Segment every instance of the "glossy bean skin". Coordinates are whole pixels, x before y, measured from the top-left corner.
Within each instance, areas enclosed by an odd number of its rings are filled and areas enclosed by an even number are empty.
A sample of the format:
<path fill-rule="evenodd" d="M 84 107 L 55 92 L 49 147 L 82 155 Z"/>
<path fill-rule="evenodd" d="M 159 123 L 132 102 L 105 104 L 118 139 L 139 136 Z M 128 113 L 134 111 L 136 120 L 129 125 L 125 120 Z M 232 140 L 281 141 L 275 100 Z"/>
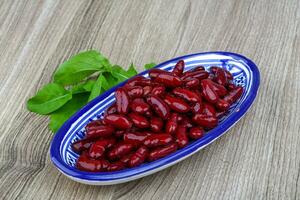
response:
<path fill-rule="evenodd" d="M 221 68 L 217 68 L 216 72 L 215 73 L 215 82 L 218 84 L 223 85 L 223 86 L 227 84 L 227 79 L 225 73 L 225 71 Z"/>
<path fill-rule="evenodd" d="M 204 108 L 203 103 L 200 103 L 198 102 L 196 103 L 191 106 L 191 110 L 194 114 L 199 113 L 201 113 L 202 112 Z"/>
<path fill-rule="evenodd" d="M 201 84 L 203 96 L 207 101 L 213 104 L 214 104 L 218 101 L 219 97 L 215 91 L 213 90 L 212 81 L 208 79 L 205 79 L 201 81 Z"/>
<path fill-rule="evenodd" d="M 216 111 L 215 109 L 211 104 L 207 103 L 203 103 L 203 112 L 205 115 L 215 117 L 216 115 Z"/>
<path fill-rule="evenodd" d="M 163 70 L 154 68 L 155 69 L 150 69 L 148 75 L 149 73 L 149 77 L 154 78 L 155 78 L 160 74 L 165 73 L 169 74 L 170 73 Z"/>
<path fill-rule="evenodd" d="M 115 103 L 113 104 L 105 111 L 105 115 L 113 114 L 117 112 L 117 107 Z"/>
<path fill-rule="evenodd" d="M 80 155 L 76 163 L 77 170 L 78 169 L 84 171 L 95 172 L 106 171 L 109 164 L 109 162 L 105 160 L 101 159 L 102 160 L 93 160 L 89 158 L 85 155 Z"/>
<path fill-rule="evenodd" d="M 180 127 L 179 125 L 175 133 L 176 138 L 176 142 L 179 148 L 181 148 L 185 147 L 188 143 L 189 142 L 187 134 L 187 128 L 184 126 L 180 125 Z"/>
<path fill-rule="evenodd" d="M 127 92 L 130 98 L 135 98 L 142 97 L 144 92 L 143 91 L 143 87 L 139 86 L 134 86 L 132 87 L 127 89 Z"/>
<path fill-rule="evenodd" d="M 146 113 L 148 110 L 149 112 L 150 107 L 149 104 L 146 103 L 143 99 L 139 100 L 136 99 L 132 101 L 130 105 L 131 110 L 134 112 L 141 114 Z"/>
<path fill-rule="evenodd" d="M 185 87 L 188 88 L 195 88 L 199 86 L 200 84 L 200 83 L 199 79 L 194 78 L 190 78 L 192 79 L 186 80 L 184 81 Z"/>
<path fill-rule="evenodd" d="M 152 117 L 150 123 L 150 127 L 153 132 L 160 132 L 162 130 L 163 124 L 163 120 L 160 118 L 156 117 Z"/>
<path fill-rule="evenodd" d="M 148 160 L 151 161 L 153 161 L 166 156 L 176 151 L 177 149 L 177 145 L 176 143 L 172 143 L 166 146 L 157 148 L 151 151 L 150 152 L 148 156 Z"/>
<path fill-rule="evenodd" d="M 188 117 L 184 117 L 180 124 L 180 125 L 185 127 L 188 128 L 192 128 L 194 126 L 192 122 Z"/>
<path fill-rule="evenodd" d="M 178 98 L 170 96 L 171 95 L 166 95 L 164 99 L 164 100 L 170 108 L 176 112 L 181 113 L 185 113 L 190 111 L 190 108 L 188 104 L 184 101 Z"/>
<path fill-rule="evenodd" d="M 123 140 L 125 143 L 132 144 L 134 146 L 138 146 L 142 144 L 143 142 L 147 137 L 148 136 L 152 134 L 150 133 L 144 132 L 136 133 L 132 132 L 128 132 L 123 135 Z"/>
<path fill-rule="evenodd" d="M 116 130 L 114 131 L 114 135 L 117 139 L 118 138 L 124 137 L 123 136 L 125 132 L 125 130 Z"/>
<path fill-rule="evenodd" d="M 230 104 L 234 103 L 237 100 L 242 96 L 243 91 L 243 87 L 239 86 L 237 86 L 237 87 L 229 92 L 223 99 L 229 103 Z"/>
<path fill-rule="evenodd" d="M 205 128 L 209 128 L 210 129 L 216 127 L 218 123 L 218 119 L 216 117 L 212 116 L 208 116 L 204 114 L 195 114 L 192 119 L 193 119 L 194 122 L 199 125 Z"/>
<path fill-rule="evenodd" d="M 201 71 L 205 70 L 204 66 L 197 66 L 195 67 L 189 71 L 193 72 L 196 71 Z"/>
<path fill-rule="evenodd" d="M 165 87 L 163 86 L 157 86 L 153 88 L 151 92 L 153 95 L 158 96 L 163 96 L 165 92 Z"/>
<path fill-rule="evenodd" d="M 120 161 L 115 161 L 117 162 L 110 163 L 107 168 L 108 173 L 109 172 L 114 171 L 119 171 L 125 168 L 125 167 L 124 163 Z"/>
<path fill-rule="evenodd" d="M 217 93 L 219 97 L 223 97 L 224 96 L 228 93 L 227 89 L 223 86 L 214 82 L 212 82 L 212 86 L 211 84 L 213 90 Z"/>
<path fill-rule="evenodd" d="M 72 143 L 71 147 L 74 152 L 79 153 L 83 152 L 84 151 L 89 149 L 93 142 L 91 140 L 87 139 L 82 139 L 84 140 L 79 140 L 73 143 Z"/>
<path fill-rule="evenodd" d="M 182 81 L 181 80 L 178 76 L 171 74 L 162 73 L 158 75 L 154 80 L 159 83 L 164 85 L 164 86 L 173 88 L 178 87 L 182 85 Z"/>
<path fill-rule="evenodd" d="M 236 85 L 232 83 L 228 83 L 227 86 L 226 86 L 229 91 L 234 90 L 237 86 Z"/>
<path fill-rule="evenodd" d="M 126 91 L 122 88 L 118 88 L 115 92 L 116 104 L 117 110 L 119 114 L 125 114 L 127 113 L 129 109 L 129 105 L 130 101 L 129 97 Z"/>
<path fill-rule="evenodd" d="M 217 109 L 221 111 L 227 111 L 229 109 L 230 105 L 228 102 L 222 99 L 219 99 L 215 106 L 216 106 Z"/>
<path fill-rule="evenodd" d="M 112 115 L 108 115 L 104 117 L 104 121 L 108 124 L 116 128 L 116 129 L 120 129 L 122 130 L 126 129 L 131 128 L 132 124 L 132 122 L 126 117 L 122 115 L 114 114 L 110 114 Z"/>
<path fill-rule="evenodd" d="M 89 151 L 89 157 L 94 159 L 98 159 L 98 158 L 102 157 L 106 149 L 106 148 L 110 148 L 112 146 L 116 143 L 116 140 L 113 138 L 109 138 L 107 139 L 99 140 L 93 143 L 90 148 Z"/>
<path fill-rule="evenodd" d="M 129 113 L 128 115 L 131 120 L 136 127 L 144 129 L 144 128 L 148 128 L 150 125 L 147 119 L 143 116 L 136 113 Z"/>
<path fill-rule="evenodd" d="M 128 153 L 130 154 L 124 155 L 125 156 L 121 157 L 120 162 L 121 162 L 125 165 L 123 166 L 128 166 L 128 161 L 129 163 L 130 158 L 133 153 Z"/>
<path fill-rule="evenodd" d="M 196 93 L 190 90 L 182 88 L 175 88 L 173 91 L 174 94 L 179 97 L 189 102 L 195 103 L 197 102 L 201 102 L 201 96 L 200 96 Z"/>
<path fill-rule="evenodd" d="M 149 148 L 153 147 L 162 146 L 169 144 L 171 141 L 172 143 L 172 136 L 170 134 L 160 133 L 159 134 L 155 134 L 147 136 L 143 142 L 143 144 L 147 147 L 151 147 Z"/>
<path fill-rule="evenodd" d="M 174 134 L 177 128 L 178 122 L 178 114 L 176 113 L 172 113 L 170 117 L 166 123 L 165 129 L 166 133 L 170 134 Z"/>
<path fill-rule="evenodd" d="M 150 94 L 151 94 L 152 88 L 152 86 L 145 86 L 143 89 L 144 93 L 142 93 L 146 96 Z"/>
<path fill-rule="evenodd" d="M 183 73 L 185 74 L 182 76 L 182 80 L 190 80 L 191 78 L 195 78 L 201 81 L 202 80 L 208 78 L 209 74 L 209 73 L 205 71 L 200 71 L 201 70 L 197 71 Z"/>
<path fill-rule="evenodd" d="M 149 96 L 147 99 L 148 104 L 152 105 L 151 106 L 158 115 L 163 119 L 167 119 L 169 117 L 170 111 L 169 107 L 168 106 L 163 100 L 156 96 L 152 95 L 153 96 Z"/>
<path fill-rule="evenodd" d="M 103 125 L 103 124 L 102 120 L 95 120 L 91 122 L 86 125 L 85 130 L 88 131 L 91 129 L 95 129 L 93 128 L 96 127 Z"/>
<path fill-rule="evenodd" d="M 151 80 L 146 78 L 142 76 L 137 76 L 133 78 L 128 81 L 127 82 L 125 86 L 144 86 L 151 85 Z"/>
<path fill-rule="evenodd" d="M 120 158 L 125 155 L 131 152 L 133 148 L 133 145 L 131 144 L 125 143 L 121 143 L 119 144 L 111 150 L 109 151 L 107 155 L 110 160 L 114 160 Z"/>
<path fill-rule="evenodd" d="M 136 151 L 136 152 L 132 154 L 128 162 L 128 166 L 131 167 L 136 167 L 140 165 L 145 161 L 147 157 L 149 152 L 147 148 L 148 147 L 142 146 Z"/>
<path fill-rule="evenodd" d="M 112 135 L 114 131 L 114 128 L 112 126 L 106 125 L 100 125 L 98 126 L 91 127 L 87 130 L 86 134 L 86 138 L 90 139 L 102 137 L 107 137 Z"/>
<path fill-rule="evenodd" d="M 179 60 L 176 64 L 172 72 L 173 73 L 177 76 L 178 76 L 180 77 L 183 73 L 185 65 L 184 61 L 183 60 Z"/>
<path fill-rule="evenodd" d="M 195 140 L 200 138 L 203 137 L 205 132 L 203 128 L 201 127 L 194 127 L 190 129 L 189 132 L 189 136 L 191 139 L 195 139 Z"/>

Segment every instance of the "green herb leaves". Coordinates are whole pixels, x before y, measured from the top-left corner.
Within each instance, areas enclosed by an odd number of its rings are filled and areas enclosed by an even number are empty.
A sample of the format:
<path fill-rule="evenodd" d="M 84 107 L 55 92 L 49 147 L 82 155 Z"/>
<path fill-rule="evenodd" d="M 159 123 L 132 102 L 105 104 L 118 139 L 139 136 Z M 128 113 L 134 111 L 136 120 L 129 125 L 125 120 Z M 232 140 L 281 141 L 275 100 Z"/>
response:
<path fill-rule="evenodd" d="M 115 85 L 137 74 L 136 68 L 132 63 L 127 70 L 120 66 L 110 64 L 109 60 L 100 53 L 94 50 L 90 50 L 85 52 L 82 52 L 70 58 L 70 59 L 59 66 L 53 77 L 54 82 L 46 85 L 33 97 L 27 101 L 27 109 L 33 112 L 44 115 L 50 115 L 50 119 L 49 128 L 55 133 L 67 119 L 87 103 Z M 149 63 L 144 66 L 145 69 L 149 69 L 155 66 L 155 63 Z"/>

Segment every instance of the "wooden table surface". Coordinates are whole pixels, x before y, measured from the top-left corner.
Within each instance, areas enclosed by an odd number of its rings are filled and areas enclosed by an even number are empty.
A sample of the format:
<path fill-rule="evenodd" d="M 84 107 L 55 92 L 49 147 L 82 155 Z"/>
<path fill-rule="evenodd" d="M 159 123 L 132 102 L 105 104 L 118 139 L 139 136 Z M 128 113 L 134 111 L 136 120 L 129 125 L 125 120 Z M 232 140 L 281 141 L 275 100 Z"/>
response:
<path fill-rule="evenodd" d="M 163 199 L 300 199 L 300 52 L 300 0 L 261 1 L 217 0 L 155 0 L 151 1 L 131 0 L 114 1 L 108 0 L 2 0 L 0 4 L 0 163 L 0 199 Z M 90 186 L 77 183 L 68 179 L 53 166 L 49 158 L 49 145 L 53 135 L 47 128 L 48 119 L 26 111 L 25 102 L 42 86 L 51 80 L 51 76 L 59 64 L 74 54 L 87 49 L 97 49 L 116 63 L 127 66 L 132 62 L 141 65 L 150 61 L 161 62 L 176 56 L 205 51 L 230 51 L 243 54 L 253 60 L 259 67 L 261 74 L 261 88 L 255 103 L 246 116 L 224 136 L 200 152 L 172 167 L 147 177 L 127 183 L 111 186 Z"/>

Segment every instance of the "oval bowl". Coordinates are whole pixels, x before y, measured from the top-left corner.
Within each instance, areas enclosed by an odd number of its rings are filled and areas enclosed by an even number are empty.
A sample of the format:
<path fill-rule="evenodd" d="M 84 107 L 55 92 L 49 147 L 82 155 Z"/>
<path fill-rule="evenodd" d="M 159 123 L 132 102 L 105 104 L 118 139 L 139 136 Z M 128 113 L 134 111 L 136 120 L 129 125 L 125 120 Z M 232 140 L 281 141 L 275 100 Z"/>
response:
<path fill-rule="evenodd" d="M 173 165 L 197 152 L 214 141 L 221 136 L 237 122 L 248 110 L 252 104 L 257 94 L 260 82 L 260 75 L 257 66 L 249 59 L 239 54 L 227 52 L 208 52 L 204 53 L 198 53 L 175 58 L 162 63 L 154 67 L 171 71 L 177 62 L 182 59 L 186 62 L 186 66 L 185 70 L 201 65 L 208 69 L 212 66 L 218 66 L 227 69 L 232 73 L 236 84 L 244 87 L 244 91 L 242 96 L 236 103 L 231 106 L 229 114 L 220 119 L 219 125 L 215 128 L 207 132 L 204 137 L 192 142 L 187 146 L 163 158 L 149 163 L 145 163 L 137 167 L 114 172 L 86 172 L 75 169 L 75 162 L 79 155 L 73 152 L 70 145 L 74 142 L 84 137 L 85 133 L 84 128 L 86 124 L 93 120 L 101 118 L 103 113 L 114 101 L 114 91 L 119 87 L 125 84 L 125 82 L 121 83 L 107 91 L 90 102 L 70 118 L 63 125 L 55 135 L 52 141 L 50 149 L 50 157 L 55 166 L 65 175 L 73 180 L 86 184 L 99 185 L 108 185 L 121 183 L 137 179 L 154 173 Z M 147 70 L 139 74 L 148 77 Z"/>

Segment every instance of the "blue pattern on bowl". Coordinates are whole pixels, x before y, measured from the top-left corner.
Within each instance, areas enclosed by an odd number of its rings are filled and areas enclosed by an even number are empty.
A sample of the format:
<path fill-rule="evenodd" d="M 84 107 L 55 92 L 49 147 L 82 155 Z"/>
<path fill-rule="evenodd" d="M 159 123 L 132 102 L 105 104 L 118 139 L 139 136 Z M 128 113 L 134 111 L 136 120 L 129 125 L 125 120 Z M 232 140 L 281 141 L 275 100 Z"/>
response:
<path fill-rule="evenodd" d="M 98 184 L 100 185 L 124 182 L 138 178 L 155 172 L 174 164 L 196 152 L 212 142 L 223 134 L 246 113 L 256 96 L 258 90 L 260 79 L 259 71 L 253 62 L 241 55 L 227 52 L 209 52 L 183 56 L 164 62 L 155 67 L 169 71 L 173 69 L 178 60 L 183 59 L 186 64 L 185 71 L 197 66 L 201 65 L 208 69 L 212 66 L 218 66 L 228 70 L 232 73 L 236 84 L 244 87 L 244 92 L 239 101 L 230 108 L 229 114 L 220 119 L 219 126 L 206 133 L 204 137 L 191 143 L 186 147 L 175 152 L 163 158 L 153 162 L 144 164 L 138 167 L 114 172 L 103 172 L 95 173 L 79 171 L 74 166 L 79 155 L 73 152 L 70 145 L 75 141 L 83 138 L 85 134 L 84 128 L 86 124 L 93 120 L 101 118 L 106 108 L 114 102 L 114 90 L 125 83 L 122 83 L 106 92 L 89 103 L 69 119 L 60 129 L 56 134 L 53 139 L 50 150 L 51 158 L 56 167 L 63 173 L 69 177 L 80 182 L 91 184 Z M 148 77 L 147 70 L 139 74 Z"/>

